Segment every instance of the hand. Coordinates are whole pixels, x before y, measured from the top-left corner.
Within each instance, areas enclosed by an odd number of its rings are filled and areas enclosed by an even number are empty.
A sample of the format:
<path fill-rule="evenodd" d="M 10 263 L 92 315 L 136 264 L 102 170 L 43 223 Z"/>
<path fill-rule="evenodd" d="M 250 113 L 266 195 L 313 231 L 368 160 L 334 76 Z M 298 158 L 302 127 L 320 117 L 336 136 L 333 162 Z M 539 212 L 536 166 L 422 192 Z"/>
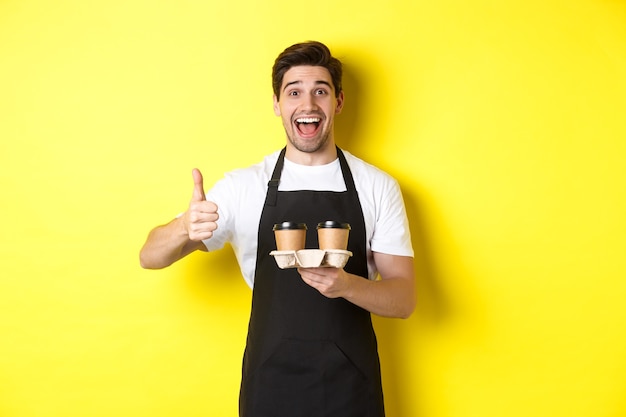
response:
<path fill-rule="evenodd" d="M 218 213 L 217 212 L 218 208 L 216 204 L 206 200 L 203 184 L 203 178 L 201 173 L 198 169 L 194 169 L 192 173 L 194 184 L 193 194 L 188 209 L 183 216 L 183 225 L 191 241 L 201 241 L 212 237 L 213 233 L 217 228 Z"/>
<path fill-rule="evenodd" d="M 344 270 L 339 268 L 320 267 L 318 268 L 298 268 L 298 272 L 305 283 L 318 290 L 323 295 L 329 298 L 334 298 L 345 297 L 349 290 L 350 286 L 350 276 Z"/>

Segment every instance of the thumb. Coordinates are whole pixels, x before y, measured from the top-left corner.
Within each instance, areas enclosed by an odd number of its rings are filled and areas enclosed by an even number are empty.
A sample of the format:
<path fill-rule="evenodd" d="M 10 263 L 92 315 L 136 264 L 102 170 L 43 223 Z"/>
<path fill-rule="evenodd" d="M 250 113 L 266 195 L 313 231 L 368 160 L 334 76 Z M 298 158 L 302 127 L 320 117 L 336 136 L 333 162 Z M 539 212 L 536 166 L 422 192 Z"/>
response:
<path fill-rule="evenodd" d="M 194 187 L 192 197 L 192 201 L 202 201 L 206 200 L 203 184 L 203 177 L 200 171 L 195 167 L 192 172 L 193 179 L 194 183 Z"/>

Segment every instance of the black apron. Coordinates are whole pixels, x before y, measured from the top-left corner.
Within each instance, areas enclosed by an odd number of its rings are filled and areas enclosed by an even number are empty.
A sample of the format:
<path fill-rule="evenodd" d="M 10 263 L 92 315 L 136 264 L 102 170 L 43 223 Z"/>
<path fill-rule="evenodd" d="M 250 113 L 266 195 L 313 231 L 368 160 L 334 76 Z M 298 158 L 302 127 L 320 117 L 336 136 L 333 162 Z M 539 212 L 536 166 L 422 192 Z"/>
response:
<path fill-rule="evenodd" d="M 366 235 L 363 214 L 350 169 L 341 150 L 337 150 L 347 192 L 313 191 L 277 192 L 284 161 L 285 148 L 280 155 L 270 182 L 259 226 L 257 260 L 247 344 L 244 354 L 240 398 L 240 417 L 384 417 L 384 409 L 377 344 L 369 312 L 341 298 L 331 299 L 304 283 L 295 269 L 279 269 L 273 257 L 268 254 L 276 248 L 272 228 L 274 224 L 289 220 L 308 225 L 306 249 L 318 248 L 316 224 L 327 219 L 350 223 L 351 227 L 348 248 L 353 254 L 343 269 L 367 280 Z"/>

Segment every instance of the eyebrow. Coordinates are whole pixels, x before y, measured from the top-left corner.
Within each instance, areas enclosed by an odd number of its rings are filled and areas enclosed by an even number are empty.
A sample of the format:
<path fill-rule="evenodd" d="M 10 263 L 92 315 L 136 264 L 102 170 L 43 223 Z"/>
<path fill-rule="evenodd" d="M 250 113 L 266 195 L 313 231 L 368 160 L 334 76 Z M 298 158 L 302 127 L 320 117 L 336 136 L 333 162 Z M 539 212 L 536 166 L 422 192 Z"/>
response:
<path fill-rule="evenodd" d="M 289 87 L 293 85 L 300 84 L 304 83 L 300 80 L 295 80 L 297 81 L 294 81 L 287 83 L 283 89 L 284 92 L 288 87 Z M 330 88 L 332 88 L 331 84 L 328 82 L 324 80 L 317 80 L 315 83 L 315 85 L 325 85 L 329 87 Z"/>

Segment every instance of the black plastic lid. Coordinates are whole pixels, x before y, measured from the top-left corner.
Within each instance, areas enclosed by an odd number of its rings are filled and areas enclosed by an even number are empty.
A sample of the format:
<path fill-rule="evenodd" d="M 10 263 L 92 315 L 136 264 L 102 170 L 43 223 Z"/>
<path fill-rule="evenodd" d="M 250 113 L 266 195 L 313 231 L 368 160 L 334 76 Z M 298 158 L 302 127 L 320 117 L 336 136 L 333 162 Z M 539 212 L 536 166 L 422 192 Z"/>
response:
<path fill-rule="evenodd" d="M 274 231 L 279 230 L 307 230 L 307 227 L 305 223 L 299 223 L 295 222 L 285 221 L 285 222 L 274 224 L 273 229 Z"/>
<path fill-rule="evenodd" d="M 334 228 L 345 229 L 350 230 L 351 228 L 349 223 L 343 223 L 336 221 L 329 220 L 324 222 L 318 223 L 317 228 L 317 229 L 324 228 Z"/>

